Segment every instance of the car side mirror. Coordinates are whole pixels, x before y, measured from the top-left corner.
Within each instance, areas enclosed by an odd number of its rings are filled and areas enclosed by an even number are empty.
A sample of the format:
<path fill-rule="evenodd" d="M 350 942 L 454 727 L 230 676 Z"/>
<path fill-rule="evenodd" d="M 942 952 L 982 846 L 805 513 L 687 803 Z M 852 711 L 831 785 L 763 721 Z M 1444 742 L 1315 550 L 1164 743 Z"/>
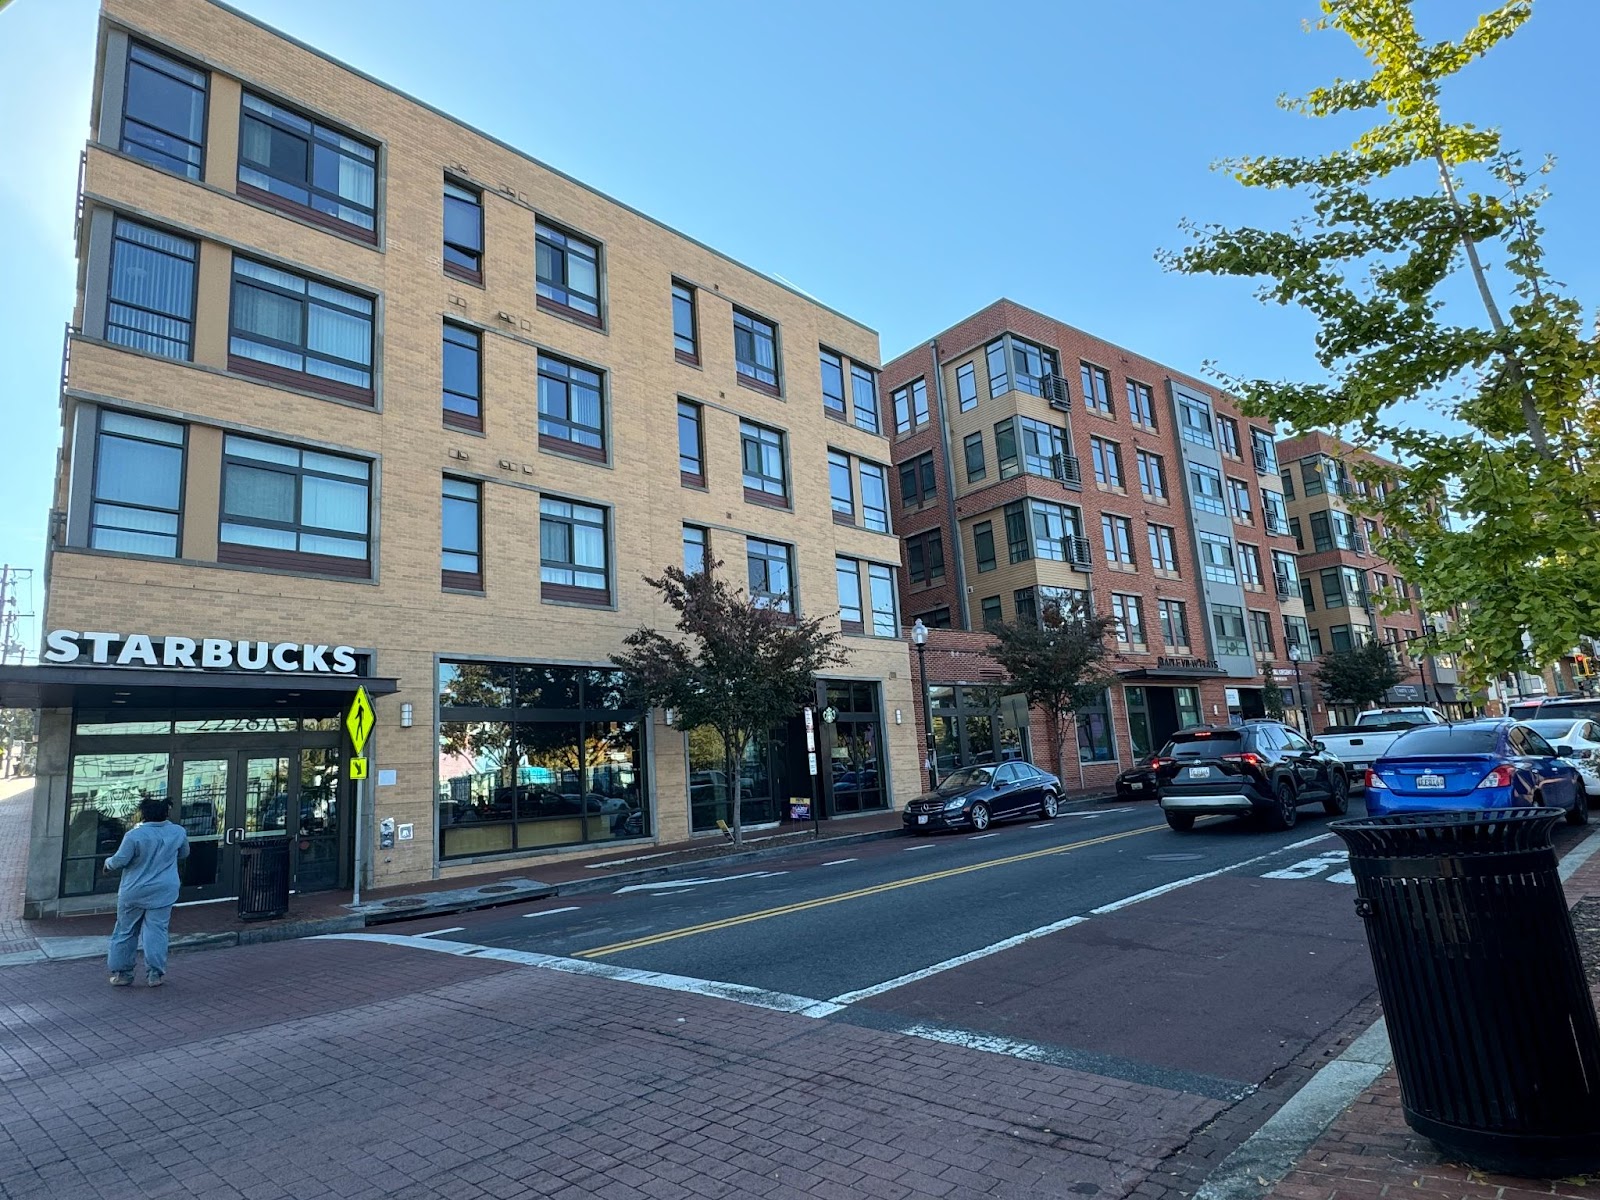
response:
<path fill-rule="evenodd" d="M 1560 744 L 1555 747 L 1555 752 L 1558 757 L 1569 757 L 1573 755 L 1575 749 L 1571 745 L 1565 744 Z"/>
<path fill-rule="evenodd" d="M 1326 746 L 1324 742 L 1320 740 L 1313 740 L 1312 747 L 1314 751 L 1320 753 L 1326 751 Z"/>

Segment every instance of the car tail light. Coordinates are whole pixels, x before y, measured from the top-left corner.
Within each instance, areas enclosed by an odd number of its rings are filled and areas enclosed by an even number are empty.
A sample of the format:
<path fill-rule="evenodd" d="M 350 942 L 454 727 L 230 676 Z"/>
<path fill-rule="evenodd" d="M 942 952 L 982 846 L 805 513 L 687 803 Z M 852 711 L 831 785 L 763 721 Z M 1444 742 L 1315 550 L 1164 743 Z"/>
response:
<path fill-rule="evenodd" d="M 1477 786 L 1478 789 L 1507 787 L 1512 784 L 1514 776 L 1514 768 L 1508 765 L 1501 765 L 1492 769 Z"/>
<path fill-rule="evenodd" d="M 1365 787 L 1369 790 L 1390 790 L 1386 782 L 1370 768 L 1365 771 Z"/>
<path fill-rule="evenodd" d="M 1266 760 L 1254 752 L 1245 752 L 1238 754 L 1225 754 L 1221 756 L 1222 760 L 1242 763 L 1249 766 L 1262 766 Z"/>
<path fill-rule="evenodd" d="M 1175 759 L 1171 759 L 1159 757 L 1155 757 L 1150 760 L 1149 766 L 1151 770 L 1158 770 L 1163 767 L 1175 762 Z"/>

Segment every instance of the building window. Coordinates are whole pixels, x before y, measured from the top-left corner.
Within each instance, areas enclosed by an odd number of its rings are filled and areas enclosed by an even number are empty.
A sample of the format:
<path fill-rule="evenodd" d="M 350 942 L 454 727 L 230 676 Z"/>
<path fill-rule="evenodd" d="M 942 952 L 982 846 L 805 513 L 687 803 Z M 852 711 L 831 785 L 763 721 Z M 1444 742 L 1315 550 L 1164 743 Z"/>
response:
<path fill-rule="evenodd" d="M 1080 363 L 1080 379 L 1086 409 L 1110 415 L 1114 412 L 1110 397 L 1109 373 L 1104 369 L 1087 363 Z"/>
<path fill-rule="evenodd" d="M 1320 657 L 1323 652 L 1321 636 L 1321 631 L 1312 627 L 1308 632 L 1308 645 L 1311 657 L 1316 658 Z"/>
<path fill-rule="evenodd" d="M 1269 534 L 1284 535 L 1288 530 L 1288 519 L 1283 497 L 1277 493 L 1263 489 L 1261 494 L 1265 529 Z"/>
<path fill-rule="evenodd" d="M 607 604 L 610 598 L 606 514 L 602 508 L 543 496 L 540 506 L 541 595 L 543 599 L 595 604 Z"/>
<path fill-rule="evenodd" d="M 1333 549 L 1333 540 L 1328 511 L 1311 513 L 1309 518 L 1315 552 L 1322 552 Z"/>
<path fill-rule="evenodd" d="M 937 496 L 934 460 L 932 452 L 926 452 L 900 465 L 900 479 L 903 507 L 917 506 L 934 500 Z"/>
<path fill-rule="evenodd" d="M 96 439 L 93 491 L 88 545 L 95 549 L 170 557 L 178 557 L 184 469 L 185 426 L 101 409 Z"/>
<path fill-rule="evenodd" d="M 702 410 L 700 405 L 687 401 L 679 400 L 677 406 L 680 467 L 680 482 L 687 486 L 704 487 L 706 482 L 703 457 L 703 439 Z"/>
<path fill-rule="evenodd" d="M 851 373 L 852 397 L 855 423 L 857 427 L 873 434 L 880 433 L 880 421 L 877 392 L 877 373 L 870 368 L 852 361 Z"/>
<path fill-rule="evenodd" d="M 1276 651 L 1272 628 L 1271 615 L 1266 611 L 1251 610 L 1249 614 L 1251 626 L 1251 635 L 1257 654 L 1263 657 L 1275 657 Z"/>
<path fill-rule="evenodd" d="M 1126 384 L 1126 395 L 1130 419 L 1134 424 L 1141 425 L 1154 432 L 1157 428 L 1152 392 L 1149 386 L 1129 379 Z"/>
<path fill-rule="evenodd" d="M 1115 636 L 1119 644 L 1142 650 L 1147 646 L 1147 639 L 1143 623 L 1141 599 L 1135 595 L 1112 593 L 1112 615 L 1115 621 Z"/>
<path fill-rule="evenodd" d="M 1352 633 L 1352 626 L 1345 624 L 1331 626 L 1328 630 L 1331 648 L 1335 652 L 1351 650 L 1357 642 Z"/>
<path fill-rule="evenodd" d="M 945 567 L 941 531 L 937 529 L 905 538 L 909 580 L 913 584 L 932 583 L 944 577 Z"/>
<path fill-rule="evenodd" d="M 1237 606 L 1215 605 L 1211 608 L 1217 656 L 1248 657 L 1250 652 L 1245 629 L 1244 611 Z"/>
<path fill-rule="evenodd" d="M 1227 509 L 1223 494 L 1222 477 L 1219 472 L 1209 467 L 1196 463 L 1190 463 L 1189 470 L 1193 506 L 1197 509 L 1223 516 L 1227 516 Z"/>
<path fill-rule="evenodd" d="M 1032 536 L 1027 501 L 1016 501 L 1005 505 L 1004 512 L 1009 561 L 1013 564 L 1033 558 Z"/>
<path fill-rule="evenodd" d="M 836 557 L 836 579 L 841 625 L 845 633 L 861 633 L 865 630 L 859 564 L 856 560 L 844 557 Z"/>
<path fill-rule="evenodd" d="M 1219 414 L 1216 417 L 1216 427 L 1220 450 L 1228 457 L 1241 458 L 1241 447 L 1238 424 L 1233 418 Z"/>
<path fill-rule="evenodd" d="M 219 562 L 310 570 L 359 577 L 370 577 L 369 550 L 370 464 L 366 461 L 228 434 L 224 440 Z"/>
<path fill-rule="evenodd" d="M 446 273 L 469 282 L 482 284 L 483 280 L 483 214 L 481 193 L 453 183 L 446 179 L 443 192 L 443 265 Z"/>
<path fill-rule="evenodd" d="M 1078 463 L 1076 458 L 1067 454 L 1064 430 L 1030 418 L 1014 417 L 998 423 L 995 427 L 996 456 L 1001 480 L 1009 479 L 1022 472 L 1046 478 L 1073 483 L 1078 483 Z"/>
<path fill-rule="evenodd" d="M 763 319 L 739 309 L 733 309 L 733 318 L 736 367 L 740 382 L 773 395 L 779 395 L 779 377 L 776 327 Z"/>
<path fill-rule="evenodd" d="M 1328 568 L 1321 571 L 1320 575 L 1324 606 L 1328 608 L 1342 607 L 1346 601 L 1341 574 L 1338 568 Z"/>
<path fill-rule="evenodd" d="M 869 584 L 872 618 L 872 632 L 875 637 L 896 637 L 900 633 L 896 605 L 896 592 L 892 567 L 879 564 L 868 564 Z"/>
<path fill-rule="evenodd" d="M 1258 473 L 1265 475 L 1279 475 L 1279 467 L 1276 455 L 1274 437 L 1269 433 L 1260 429 L 1250 428 L 1250 435 L 1254 465 Z"/>
<path fill-rule="evenodd" d="M 965 412 L 976 406 L 978 401 L 975 377 L 975 365 L 970 361 L 958 367 L 956 375 L 959 411 Z"/>
<path fill-rule="evenodd" d="M 826 412 L 837 416 L 842 419 L 846 414 L 846 404 L 843 362 L 842 357 L 825 349 L 819 352 L 822 392 Z"/>
<path fill-rule="evenodd" d="M 740 426 L 743 469 L 743 485 L 747 501 L 779 506 L 787 504 L 787 488 L 783 433 L 745 420 Z"/>
<path fill-rule="evenodd" d="M 983 521 L 973 526 L 974 550 L 978 573 L 985 573 L 996 569 L 996 557 L 992 521 Z"/>
<path fill-rule="evenodd" d="M 999 396 L 1010 390 L 1009 375 L 1006 359 L 1004 340 L 998 340 L 986 346 L 986 363 L 989 380 L 989 389 L 991 398 Z"/>
<path fill-rule="evenodd" d="M 1254 515 L 1249 486 L 1246 482 L 1229 478 L 1227 484 L 1229 503 L 1232 515 L 1235 520 L 1248 524 L 1254 524 Z"/>
<path fill-rule="evenodd" d="M 341 131 L 315 122 L 246 90 L 242 98 L 238 180 L 240 193 L 289 213 L 326 226 L 350 231 L 367 241 L 376 242 L 375 206 L 376 148 Z"/>
<path fill-rule="evenodd" d="M 1298 591 L 1299 581 L 1295 556 L 1286 552 L 1272 550 L 1271 555 L 1276 589 L 1280 597 L 1286 597 Z"/>
<path fill-rule="evenodd" d="M 1281 471 L 1279 476 L 1283 490 L 1283 495 L 1288 499 L 1295 499 L 1296 497 L 1293 475 L 1291 471 L 1286 468 Z"/>
<path fill-rule="evenodd" d="M 1181 601 L 1158 599 L 1158 614 L 1164 647 L 1173 650 L 1187 650 L 1190 645 L 1185 603 Z"/>
<path fill-rule="evenodd" d="M 793 612 L 796 604 L 793 585 L 792 548 L 786 544 L 747 537 L 747 561 L 749 593 L 757 603 L 781 612 Z"/>
<path fill-rule="evenodd" d="M 442 411 L 445 424 L 476 431 L 483 431 L 481 400 L 481 338 L 478 332 L 446 322 L 443 326 L 442 367 Z"/>
<path fill-rule="evenodd" d="M 1197 535 L 1204 578 L 1213 582 L 1231 584 L 1238 582 L 1232 543 L 1228 538 L 1203 532 Z"/>
<path fill-rule="evenodd" d="M 1299 582 L 1300 592 L 1303 604 L 1307 612 L 1315 612 L 1317 607 L 1315 602 L 1313 586 L 1310 580 L 1302 577 Z"/>
<path fill-rule="evenodd" d="M 1154 570 L 1177 574 L 1175 547 L 1175 530 L 1169 527 L 1149 523 L 1147 527 L 1147 537 L 1151 565 Z"/>
<path fill-rule="evenodd" d="M 137 43 L 129 44 L 120 149 L 155 166 L 195 179 L 201 178 L 208 83 L 208 74 Z"/>
<path fill-rule="evenodd" d="M 1282 619 L 1286 647 L 1293 646 L 1307 647 L 1309 643 L 1306 621 L 1302 617 L 1285 615 Z"/>
<path fill-rule="evenodd" d="M 969 484 L 982 480 L 986 475 L 986 467 L 983 435 L 981 430 L 965 436 L 963 444 L 966 474 Z"/>
<path fill-rule="evenodd" d="M 1091 452 L 1095 482 L 1103 486 L 1119 489 L 1124 487 L 1119 445 L 1115 443 L 1098 437 L 1091 437 Z"/>
<path fill-rule="evenodd" d="M 1129 566 L 1134 566 L 1134 558 L 1131 546 L 1131 522 L 1128 518 L 1104 514 L 1101 518 L 1103 543 L 1107 563 Z"/>
<path fill-rule="evenodd" d="M 446 476 L 443 481 L 442 496 L 442 558 L 441 583 L 444 588 L 475 591 L 483 590 L 481 555 L 481 485 L 475 482 Z"/>
<path fill-rule="evenodd" d="M 1040 347 L 1012 335 L 1010 339 L 1013 371 L 1012 382 L 1016 390 L 1042 397 L 1045 393 L 1043 380 L 1047 377 L 1059 377 L 1060 373 L 1058 357 L 1054 351 Z"/>
<path fill-rule="evenodd" d="M 605 459 L 603 394 L 601 372 L 540 353 L 537 362 L 538 375 L 539 437 L 541 447 L 600 461 Z"/>
<path fill-rule="evenodd" d="M 585 323 L 598 327 L 600 323 L 600 280 L 599 247 L 595 244 L 540 221 L 536 225 L 536 278 L 538 306 L 545 310 L 578 317 Z"/>
<path fill-rule="evenodd" d="M 997 596 L 984 597 L 980 604 L 982 627 L 988 629 L 1003 622 L 1001 598 Z"/>
<path fill-rule="evenodd" d="M 1032 540 L 1032 554 L 1041 559 L 1068 562 L 1081 567 L 1088 561 L 1087 543 L 1082 534 L 1081 516 L 1078 509 L 1041 501 L 1034 500 L 1027 502 L 1031 512 Z M 1009 517 L 1010 506 L 1006 506 Z"/>
<path fill-rule="evenodd" d="M 1237 547 L 1238 553 L 1238 566 L 1244 586 L 1252 588 L 1262 588 L 1264 583 L 1260 556 L 1258 547 L 1240 542 Z"/>
<path fill-rule="evenodd" d="M 844 453 L 830 450 L 828 454 L 831 507 L 836 517 L 842 516 L 850 523 L 854 523 L 855 511 L 854 496 L 849 457 Z"/>
<path fill-rule="evenodd" d="M 1212 431 L 1211 413 L 1209 407 L 1203 402 L 1180 393 L 1178 397 L 1179 403 L 1180 433 L 1181 439 L 1210 448 L 1215 448 L 1215 440 Z"/>
<path fill-rule="evenodd" d="M 1298 551 L 1304 552 L 1305 548 L 1301 523 L 1298 517 L 1290 517 L 1288 523 L 1290 533 L 1296 542 Z"/>
<path fill-rule="evenodd" d="M 1068 620 L 1080 620 L 1091 614 L 1088 594 L 1084 589 L 1044 586 L 1017 589 L 1014 593 L 1014 604 L 1018 623 L 1040 625 L 1047 619 L 1052 623 Z"/>
<path fill-rule="evenodd" d="M 892 397 L 897 433 L 905 433 L 929 421 L 929 407 L 925 379 L 920 378 L 894 392 Z"/>
<path fill-rule="evenodd" d="M 866 529 L 881 532 L 889 532 L 890 528 L 887 497 L 888 479 L 887 467 L 858 460 L 858 469 L 862 511 L 862 524 Z"/>
<path fill-rule="evenodd" d="M 367 404 L 373 403 L 373 302 L 370 298 L 238 256 L 234 258 L 229 350 L 229 369 Z"/>
<path fill-rule="evenodd" d="M 1076 719 L 1080 760 L 1084 762 L 1111 761 L 1115 759 L 1114 739 L 1110 716 L 1107 692 L 1102 692 L 1099 698 L 1091 704 L 1077 710 Z"/>
<path fill-rule="evenodd" d="M 107 341 L 164 357 L 185 361 L 191 359 L 196 282 L 197 243 L 119 217 L 115 220 L 104 337 Z"/>
<path fill-rule="evenodd" d="M 948 629 L 952 627 L 951 611 L 948 606 L 914 615 L 913 620 L 921 620 L 928 629 Z"/>
<path fill-rule="evenodd" d="M 1136 452 L 1141 491 L 1145 496 L 1155 499 L 1166 499 L 1168 494 L 1164 471 L 1164 462 L 1160 456 L 1141 450 Z"/>
<path fill-rule="evenodd" d="M 706 528 L 692 525 L 684 525 L 682 535 L 683 557 L 683 568 L 687 576 L 704 572 L 709 556 L 709 532 Z"/>
<path fill-rule="evenodd" d="M 672 284 L 672 309 L 675 355 L 679 360 L 692 365 L 699 363 L 695 290 L 687 284 L 674 280 Z"/>

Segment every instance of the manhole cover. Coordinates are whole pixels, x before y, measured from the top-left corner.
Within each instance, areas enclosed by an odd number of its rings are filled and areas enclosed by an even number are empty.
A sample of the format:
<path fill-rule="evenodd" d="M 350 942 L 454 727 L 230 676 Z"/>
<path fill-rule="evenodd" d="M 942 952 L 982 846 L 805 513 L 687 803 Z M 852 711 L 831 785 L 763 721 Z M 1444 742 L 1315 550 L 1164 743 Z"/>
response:
<path fill-rule="evenodd" d="M 1167 853 L 1146 856 L 1149 861 L 1167 862 L 1190 861 L 1200 859 L 1203 855 L 1196 853 Z"/>
<path fill-rule="evenodd" d="M 406 908 L 423 906 L 426 902 L 418 899 L 403 898 L 382 902 L 382 907 L 387 908 Z"/>
<path fill-rule="evenodd" d="M 500 885 L 490 885 L 481 887 L 477 889 L 480 893 L 504 893 L 518 890 L 515 885 L 504 884 Z"/>

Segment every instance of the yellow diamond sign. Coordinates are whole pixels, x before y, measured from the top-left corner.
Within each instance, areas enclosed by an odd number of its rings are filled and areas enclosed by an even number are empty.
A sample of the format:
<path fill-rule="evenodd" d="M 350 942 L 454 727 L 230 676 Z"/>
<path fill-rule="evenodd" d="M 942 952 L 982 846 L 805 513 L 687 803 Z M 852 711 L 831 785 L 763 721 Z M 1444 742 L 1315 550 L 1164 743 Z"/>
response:
<path fill-rule="evenodd" d="M 364 687 L 359 687 L 346 718 L 345 724 L 355 753 L 361 755 L 375 722 L 374 711 Z"/>

